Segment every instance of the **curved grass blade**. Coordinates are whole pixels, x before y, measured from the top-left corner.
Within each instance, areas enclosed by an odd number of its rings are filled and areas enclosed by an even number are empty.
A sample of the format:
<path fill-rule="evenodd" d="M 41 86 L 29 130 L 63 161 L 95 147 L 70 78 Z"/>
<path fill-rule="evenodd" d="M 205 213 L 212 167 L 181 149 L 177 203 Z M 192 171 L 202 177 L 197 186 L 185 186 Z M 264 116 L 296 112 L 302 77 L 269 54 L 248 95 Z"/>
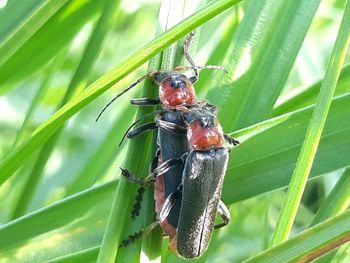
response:
<path fill-rule="evenodd" d="M 247 7 L 245 14 L 241 23 L 237 26 L 237 30 L 233 37 L 231 46 L 228 51 L 224 66 L 229 65 L 229 75 L 220 87 L 214 87 L 207 95 L 208 100 L 220 108 L 219 118 L 226 130 L 232 130 L 243 128 L 268 118 L 271 114 L 272 109 L 285 83 L 319 4 L 320 0 L 299 0 L 283 2 L 278 0 L 252 1 Z"/>
<path fill-rule="evenodd" d="M 32 153 L 47 141 L 49 137 L 71 117 L 77 112 L 88 104 L 120 80 L 128 74 L 165 48 L 202 24 L 239 2 L 239 0 L 220 0 L 208 5 L 193 15 L 155 39 L 137 52 L 131 57 L 114 69 L 97 80 L 78 96 L 74 98 L 64 106 L 45 122 L 34 132 L 29 140 L 22 144 L 9 155 L 7 159 L 0 164 L 0 186 L 17 170 Z"/>
<path fill-rule="evenodd" d="M 350 239 L 350 209 L 342 214 L 331 218 L 308 229 L 290 239 L 247 260 L 243 263 L 250 263 L 257 262 L 261 263 L 274 262 L 309 262 L 316 258 L 349 241 Z"/>
<path fill-rule="evenodd" d="M 349 207 L 350 203 L 350 191 L 349 193 L 350 185 L 350 168 L 347 168 L 342 175 L 317 212 L 315 216 L 310 225 L 312 226 L 327 219 L 331 217 L 339 214 L 345 211 Z M 324 262 L 333 262 L 333 260 L 339 253 L 339 251 L 332 251 L 332 252 L 317 260 L 315 262 L 319 263 Z M 345 246 L 349 248 L 349 245 Z"/>
<path fill-rule="evenodd" d="M 0 41 L 2 41 L 12 33 L 23 24 L 23 22 L 27 19 L 29 15 L 35 12 L 43 4 L 44 0 L 31 0 L 23 2 L 19 0 L 14 0 L 12 1 L 7 1 L 5 7 L 2 6 L 0 9 L 0 24 L 2 25 L 0 29 Z"/>
<path fill-rule="evenodd" d="M 313 111 L 313 107 L 309 107 L 304 109 L 283 115 L 266 121 L 236 132 L 231 135 L 242 142 L 242 147 L 237 147 L 232 150 L 224 185 L 223 192 L 224 201 L 230 203 L 235 202 L 277 189 L 287 186 L 290 180 L 304 137 Z M 333 100 L 318 150 L 311 173 L 311 178 L 345 167 L 349 165 L 350 148 L 348 147 L 350 140 L 350 118 L 348 117 L 350 113 L 350 94 Z"/>
<path fill-rule="evenodd" d="M 32 102 L 19 131 L 14 142 L 13 147 L 14 149 L 20 142 L 24 141 L 24 137 L 26 132 L 28 132 L 28 127 L 31 121 L 32 117 L 32 116 L 38 107 L 41 101 L 46 93 L 48 89 L 51 84 L 54 74 L 57 70 L 62 64 L 65 56 L 66 51 L 62 51 L 62 53 L 57 56 L 54 60 L 45 70 L 44 77 L 42 82 Z"/>
<path fill-rule="evenodd" d="M 115 121 L 108 132 L 103 140 L 100 144 L 97 149 L 88 160 L 86 164 L 74 178 L 72 182 L 68 184 L 65 188 L 66 196 L 72 195 L 76 193 L 84 190 L 94 185 L 105 172 L 106 170 L 112 163 L 120 153 L 120 148 L 118 149 L 118 144 L 122 138 L 124 131 L 129 127 L 130 116 L 135 115 L 135 108 L 131 107 L 130 108 L 128 104 L 123 110 L 120 115 Z"/>
<path fill-rule="evenodd" d="M 316 100 L 319 93 L 322 82 L 322 79 L 311 86 L 309 86 L 298 94 L 294 95 L 287 99 L 282 103 L 274 107 L 273 112 L 273 116 L 276 116 L 308 106 L 314 104 Z M 342 69 L 338 80 L 337 85 L 335 92 L 335 96 L 339 96 L 344 94 L 350 92 L 350 65 L 348 62 Z"/>
<path fill-rule="evenodd" d="M 110 27 L 110 23 L 119 5 L 119 1 L 113 0 L 106 1 L 104 10 L 91 35 L 91 36 L 78 67 L 68 87 L 64 97 L 57 109 L 59 109 L 69 101 L 73 95 L 81 89 L 85 87 L 88 77 L 90 71 L 100 52 L 105 35 Z M 36 161 L 19 198 L 11 218 L 14 219 L 26 213 L 27 209 L 31 202 L 35 192 L 41 179 L 47 162 L 64 130 L 64 127 L 62 127 L 56 131 L 40 150 L 39 156 Z"/>
<path fill-rule="evenodd" d="M 36 72 L 37 70 L 45 65 L 63 49 L 66 48 L 71 41 L 85 24 L 102 11 L 105 1 L 106 0 L 98 1 L 89 0 L 83 1 L 78 1 L 70 1 L 65 5 L 54 15 L 27 41 L 17 50 L 5 64 L 0 67 L 0 94 L 6 92 L 10 89 L 16 87 L 13 83 L 20 81 Z"/>
<path fill-rule="evenodd" d="M 316 103 L 314 111 L 307 130 L 304 142 L 293 173 L 289 189 L 279 218 L 273 235 L 271 244 L 272 246 L 277 244 L 284 240 L 288 239 L 289 233 L 292 227 L 294 220 L 306 183 L 309 174 L 313 163 L 321 136 L 327 117 L 329 111 L 336 85 L 346 53 L 350 37 L 350 1 L 348 1 L 345 8 L 343 17 L 338 34 L 338 35 L 327 69 L 324 81 L 323 81 L 318 99 Z"/>
<path fill-rule="evenodd" d="M 53 260 L 68 254 L 77 253 L 100 245 L 113 198 L 117 187 L 117 181 L 113 181 L 98 187 L 92 188 L 31 213 L 0 227 L 0 258 L 12 263 L 15 255 L 17 255 L 18 262 L 40 262 L 46 260 Z M 312 112 L 312 107 L 303 110 L 281 116 L 243 130 L 236 133 L 242 141 L 242 146 L 234 149 L 231 154 L 230 167 L 225 179 L 223 199 L 228 204 L 287 186 L 299 150 Z M 350 102 L 350 95 L 334 99 L 328 118 L 314 167 L 313 176 L 318 176 L 335 169 L 350 165 L 349 157 L 350 153 L 350 139 L 348 135 L 350 131 L 350 110 L 348 106 Z M 136 189 L 134 187 L 120 202 L 126 202 L 128 198 L 134 198 Z M 134 228 L 129 231 L 139 230 L 139 228 Z M 121 214 L 114 220 L 119 220 Z M 139 226 L 143 224 L 139 222 Z"/>
<path fill-rule="evenodd" d="M 0 22 L 8 31 L 7 33 L 6 31 L 7 39 L 0 41 L 0 67 L 22 46 L 28 39 L 36 33 L 39 28 L 47 22 L 49 18 L 50 18 L 68 2 L 68 0 L 51 0 L 47 1 L 43 1 L 38 5 L 34 2 L 35 9 L 30 12 L 26 13 L 27 17 L 26 17 L 25 21 L 21 21 L 21 23 L 16 29 L 10 28 L 15 26 L 10 22 L 15 22 L 11 16 L 17 17 L 16 13 L 22 13 L 29 10 L 27 3 L 23 5 L 18 3 L 20 1 L 15 2 L 17 7 L 14 11 L 14 5 L 11 3 L 8 8 L 7 8 L 0 13 Z M 5 22 L 5 17 L 11 21 L 9 22 Z M 1 34 L 2 29 L 0 32 L 0 40 L 2 39 Z M 3 25 L 2 21 L 4 22 L 9 25 Z"/>

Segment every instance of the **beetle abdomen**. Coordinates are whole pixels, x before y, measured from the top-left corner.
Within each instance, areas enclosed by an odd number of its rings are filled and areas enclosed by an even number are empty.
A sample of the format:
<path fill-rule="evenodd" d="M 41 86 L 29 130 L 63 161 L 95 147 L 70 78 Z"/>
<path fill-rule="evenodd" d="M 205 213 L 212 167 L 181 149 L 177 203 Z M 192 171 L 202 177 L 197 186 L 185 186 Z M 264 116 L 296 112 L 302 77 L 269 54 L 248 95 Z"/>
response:
<path fill-rule="evenodd" d="M 214 228 L 215 221 L 215 217 L 220 199 L 223 182 L 227 166 L 228 156 L 228 152 L 226 148 L 220 148 L 203 151 L 192 151 L 187 158 L 184 170 L 183 177 L 182 203 L 179 218 L 177 233 L 177 250 L 180 256 L 187 258 L 192 258 L 197 257 L 203 254 L 207 248 Z"/>

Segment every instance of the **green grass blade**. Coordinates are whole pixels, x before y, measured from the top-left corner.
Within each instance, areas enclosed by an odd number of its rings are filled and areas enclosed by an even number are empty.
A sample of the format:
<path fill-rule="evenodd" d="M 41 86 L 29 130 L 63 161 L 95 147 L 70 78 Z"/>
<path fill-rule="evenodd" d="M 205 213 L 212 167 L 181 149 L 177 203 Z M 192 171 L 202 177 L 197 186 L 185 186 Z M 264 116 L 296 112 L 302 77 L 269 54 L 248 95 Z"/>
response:
<path fill-rule="evenodd" d="M 342 65 L 345 58 L 350 36 L 350 1 L 348 1 L 344 11 L 343 19 L 339 31 L 338 35 L 327 69 L 324 81 L 323 81 L 320 92 L 305 138 L 295 169 L 293 173 L 289 190 L 274 232 L 271 244 L 275 245 L 288 238 L 305 186 L 317 149 L 326 120 Z"/>
<path fill-rule="evenodd" d="M 313 106 L 308 108 L 283 115 L 266 121 L 234 133 L 231 135 L 237 138 L 242 142 L 242 146 L 234 148 L 231 153 L 223 190 L 223 195 L 224 201 L 230 203 L 242 200 L 267 192 L 287 186 L 290 182 L 290 180 L 313 111 Z M 350 111 L 350 94 L 333 100 L 318 150 L 318 152 L 311 171 L 311 178 L 317 176 L 345 167 L 349 165 L 350 148 L 348 146 L 350 142 L 349 131 L 350 133 L 350 118 L 348 118 Z"/>
<path fill-rule="evenodd" d="M 12 33 L 27 19 L 29 15 L 33 13 L 43 4 L 44 0 L 31 0 L 23 2 L 19 0 L 7 1 L 6 6 L 0 9 L 0 24 L 2 25 L 0 28 L 0 42 L 4 41 L 5 37 L 6 37 Z"/>
<path fill-rule="evenodd" d="M 342 175 L 327 197 L 327 198 L 317 212 L 313 220 L 309 226 L 312 226 L 327 219 L 331 217 L 339 214 L 343 212 L 347 209 L 350 204 L 350 168 L 347 168 Z"/>
<path fill-rule="evenodd" d="M 91 37 L 77 69 L 68 87 L 64 97 L 57 109 L 59 109 L 69 101 L 74 94 L 76 92 L 80 89 L 85 87 L 90 70 L 98 56 L 100 52 L 103 41 L 110 26 L 110 23 L 119 5 L 119 1 L 111 0 L 107 0 L 105 6 L 105 8 L 91 35 Z M 14 219 L 26 213 L 43 174 L 45 166 L 51 155 L 65 127 L 62 127 L 54 133 L 49 140 L 45 143 L 40 151 L 39 155 L 31 172 L 20 196 L 17 205 L 11 218 Z"/>
<path fill-rule="evenodd" d="M 22 46 L 30 37 L 34 35 L 41 26 L 45 23 L 61 8 L 69 1 L 67 0 L 48 0 L 50 1 L 45 1 L 38 5 L 35 11 L 28 16 L 27 20 L 22 22 L 22 24 L 13 31 L 11 35 L 8 35 L 5 41 L 1 41 L 0 48 L 0 67 Z M 16 12 L 22 13 L 23 11 L 27 11 L 27 4 L 23 5 L 24 10 L 19 10 L 23 8 L 19 4 Z M 7 13 L 5 9 L 1 15 L 0 24 L 3 17 L 4 16 L 8 17 L 11 16 L 11 12 Z M 9 11 L 13 11 L 11 8 Z M 0 37 L 1 40 L 1 34 Z"/>
<path fill-rule="evenodd" d="M 94 247 L 100 244 L 108 215 L 117 185 L 115 180 L 107 184 L 82 192 L 20 218 L 0 228 L 0 258 L 10 258 L 18 251 L 22 251 L 20 259 L 30 262 L 41 262 L 42 258 L 52 259 Z M 242 146 L 234 149 L 231 154 L 229 167 L 224 186 L 223 199 L 228 204 L 287 186 L 290 180 L 290 176 L 303 140 L 313 108 L 306 109 L 275 118 L 235 133 L 242 141 Z M 330 171 L 349 165 L 350 148 L 348 146 L 350 142 L 349 134 L 350 130 L 350 107 L 349 109 L 350 95 L 335 99 L 331 108 L 313 169 L 313 176 L 321 175 Z M 135 188 L 122 198 L 123 202 L 134 197 L 136 189 Z M 126 230 L 126 234 L 140 229 L 136 227 Z M 42 247 L 35 247 L 40 243 L 49 245 Z M 47 244 L 46 240 L 52 240 Z M 272 142 L 271 138 L 275 138 Z"/>
<path fill-rule="evenodd" d="M 100 78 L 93 83 L 84 91 L 64 106 L 45 122 L 34 132 L 29 140 L 22 144 L 0 164 L 0 186 L 17 170 L 30 155 L 36 150 L 60 127 L 71 117 L 77 112 L 88 104 L 128 74 L 165 48 L 197 27 L 239 2 L 239 0 L 220 0 L 212 3 L 202 9 L 176 26 L 166 32 L 145 46 L 128 59 L 113 70 Z"/>
<path fill-rule="evenodd" d="M 0 227 L 0 257 L 3 262 L 13 262 L 14 257 L 20 262 L 41 262 L 63 256 L 70 252 L 73 253 L 93 247 L 98 246 L 101 242 L 103 233 L 112 202 L 113 195 L 117 186 L 117 182 L 113 181 L 99 187 L 93 188 L 70 197 L 17 219 Z M 17 251 L 21 251 L 20 255 Z"/>
<path fill-rule="evenodd" d="M 339 214 L 345 211 L 349 207 L 350 201 L 350 169 L 347 168 L 342 175 L 317 212 L 313 220 L 310 225 L 312 226 L 327 219 L 331 217 Z M 322 262 L 333 262 L 333 259 L 337 256 L 338 252 L 340 254 L 342 253 L 337 251 L 332 251 L 332 252 L 317 260 L 315 262 L 321 263 Z M 349 247 L 349 245 L 346 246 Z"/>
<path fill-rule="evenodd" d="M 314 84 L 308 87 L 301 92 L 295 95 L 291 96 L 291 97 L 275 107 L 273 111 L 273 116 L 276 116 L 308 106 L 314 104 L 316 100 L 319 93 L 322 82 L 322 79 Z M 342 69 L 338 80 L 335 95 L 336 96 L 342 95 L 346 93 L 350 92 L 350 64 L 346 64 Z"/>
<path fill-rule="evenodd" d="M 30 124 L 32 117 L 32 116 L 37 109 L 40 103 L 47 91 L 52 82 L 54 75 L 58 68 L 62 65 L 64 57 L 65 57 L 66 53 L 64 50 L 61 55 L 60 53 L 54 60 L 45 70 L 44 78 L 35 96 L 27 113 L 26 114 L 25 118 L 19 131 L 14 142 L 13 147 L 14 149 L 20 142 L 24 141 L 25 133 L 29 132 L 28 131 L 28 127 Z"/>
<path fill-rule="evenodd" d="M 46 263 L 67 263 L 86 262 L 96 262 L 96 261 L 100 247 L 101 246 L 99 246 L 84 250 L 79 252 L 66 255 L 52 260 L 46 261 Z"/>
<path fill-rule="evenodd" d="M 309 262 L 318 257 L 341 245 L 350 240 L 350 212 L 349 210 L 338 216 L 334 217 L 308 229 L 299 234 L 287 241 L 263 252 L 243 262 L 245 263 L 250 263 L 257 262 L 261 263 L 274 262 Z"/>
<path fill-rule="evenodd" d="M 106 135 L 104 139 L 100 144 L 95 152 L 91 156 L 88 160 L 85 165 L 71 183 L 67 185 L 65 190 L 67 196 L 74 194 L 78 192 L 86 189 L 92 186 L 104 173 L 107 167 L 109 167 L 115 159 L 116 155 L 120 154 L 121 148 L 117 148 L 124 133 L 129 126 L 130 116 L 133 116 L 135 112 L 135 108 L 127 106 L 122 109 L 125 109 L 115 121 Z"/>
<path fill-rule="evenodd" d="M 45 65 L 63 49 L 68 46 L 68 45 L 84 25 L 98 14 L 100 14 L 106 0 L 98 1 L 89 0 L 83 1 L 76 1 L 70 1 L 65 5 L 54 15 L 29 39 L 17 50 L 5 64 L 0 67 L 0 95 L 17 86 L 12 84 L 29 77 L 39 69 Z"/>
<path fill-rule="evenodd" d="M 224 80 L 220 87 L 214 86 L 206 98 L 220 108 L 219 118 L 226 130 L 233 130 L 251 125 L 268 118 L 277 99 L 286 81 L 308 29 L 320 2 L 319 0 L 299 0 L 283 2 L 278 0 L 265 0 L 253 2 L 248 6 L 242 21 L 238 26 L 232 40 L 232 44 L 226 55 L 227 59 L 223 62 L 223 67 L 229 65 L 229 77 Z"/>
<path fill-rule="evenodd" d="M 207 65 L 223 65 L 224 58 L 228 55 L 226 55 L 226 51 L 230 49 L 232 42 L 231 40 L 234 33 L 240 20 L 239 11 L 241 7 L 239 6 L 235 6 L 228 24 L 226 27 L 224 32 L 220 39 L 216 45 L 206 64 Z M 215 76 L 220 73 L 216 71 L 207 71 L 202 73 L 196 85 L 196 91 L 199 97 L 205 97 L 205 95 L 209 90 L 213 86 L 217 80 Z"/>

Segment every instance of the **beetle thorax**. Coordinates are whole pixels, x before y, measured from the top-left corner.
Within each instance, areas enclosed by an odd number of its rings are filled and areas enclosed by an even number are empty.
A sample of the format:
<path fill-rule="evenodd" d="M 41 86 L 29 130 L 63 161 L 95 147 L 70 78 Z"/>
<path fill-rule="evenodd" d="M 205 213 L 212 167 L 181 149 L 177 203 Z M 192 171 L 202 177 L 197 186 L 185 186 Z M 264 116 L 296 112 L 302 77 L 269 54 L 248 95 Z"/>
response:
<path fill-rule="evenodd" d="M 192 121 L 189 125 L 188 129 L 188 133 L 187 135 L 189 143 L 193 149 L 198 150 L 205 150 L 220 147 L 222 147 L 224 143 L 224 136 L 223 131 L 221 126 L 213 116 L 210 116 Z"/>

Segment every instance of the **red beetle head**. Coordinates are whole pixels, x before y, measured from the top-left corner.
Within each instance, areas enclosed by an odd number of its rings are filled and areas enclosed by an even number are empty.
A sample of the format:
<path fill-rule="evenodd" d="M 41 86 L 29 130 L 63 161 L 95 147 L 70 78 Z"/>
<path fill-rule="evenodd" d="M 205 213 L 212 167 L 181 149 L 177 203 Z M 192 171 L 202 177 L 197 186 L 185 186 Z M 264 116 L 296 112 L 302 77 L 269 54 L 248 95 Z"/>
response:
<path fill-rule="evenodd" d="M 162 103 L 167 107 L 171 108 L 180 105 L 189 106 L 193 106 L 196 102 L 196 98 L 195 91 L 191 82 L 184 74 L 174 73 L 161 81 L 160 84 L 159 96 Z"/>

